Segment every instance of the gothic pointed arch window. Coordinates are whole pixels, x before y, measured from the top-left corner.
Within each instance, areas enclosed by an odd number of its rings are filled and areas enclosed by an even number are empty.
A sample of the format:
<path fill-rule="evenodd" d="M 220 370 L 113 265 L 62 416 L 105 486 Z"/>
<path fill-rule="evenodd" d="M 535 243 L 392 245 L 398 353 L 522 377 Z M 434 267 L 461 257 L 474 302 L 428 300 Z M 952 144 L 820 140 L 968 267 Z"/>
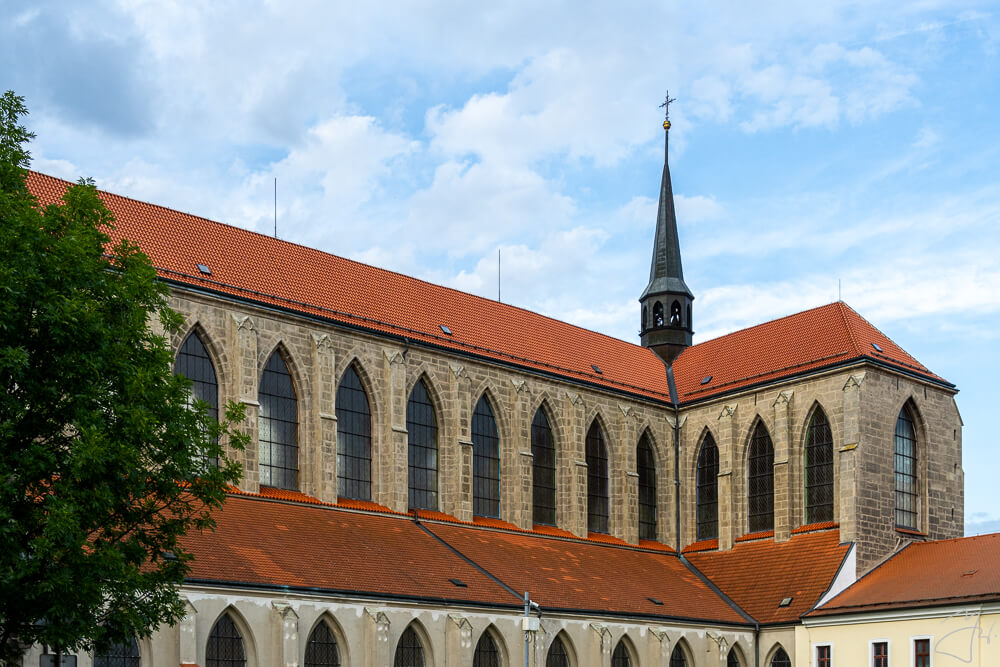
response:
<path fill-rule="evenodd" d="M 751 438 L 748 459 L 748 505 L 749 533 L 774 530 L 774 492 L 773 477 L 774 455 L 773 444 L 762 421 L 758 421 Z"/>
<path fill-rule="evenodd" d="M 779 647 L 773 656 L 770 662 L 770 667 L 791 667 L 791 662 L 788 655 L 783 648 Z"/>
<path fill-rule="evenodd" d="M 654 327 L 662 327 L 664 323 L 664 311 L 663 306 L 661 302 L 658 301 L 654 303 L 653 310 L 653 323 L 652 321 Z"/>
<path fill-rule="evenodd" d="M 894 439 L 895 514 L 895 523 L 897 527 L 916 530 L 917 526 L 917 503 L 918 495 L 917 472 L 917 444 L 913 416 L 905 404 L 900 412 L 896 421 Z"/>
<path fill-rule="evenodd" d="M 270 357 L 265 367 L 261 378 L 258 396 L 259 407 L 258 430 L 260 485 L 295 490 L 298 486 L 297 400 L 291 376 L 280 353 L 276 350 Z"/>
<path fill-rule="evenodd" d="M 471 427 L 471 437 L 473 445 L 473 515 L 478 516 L 498 518 L 500 514 L 500 472 L 499 439 L 498 431 L 493 410 L 485 393 L 477 403 L 473 413 Z"/>
<path fill-rule="evenodd" d="M 653 450 L 648 433 L 643 433 L 637 445 L 636 454 L 638 481 L 638 502 L 639 538 L 647 540 L 657 540 L 657 505 L 656 464 Z"/>
<path fill-rule="evenodd" d="M 531 427 L 531 449 L 533 457 L 532 467 L 533 471 L 533 524 L 556 525 L 556 454 L 552 430 L 544 410 L 540 407 L 535 413 Z"/>
<path fill-rule="evenodd" d="M 679 301 L 675 300 L 671 305 L 669 325 L 674 326 L 682 326 L 682 309 Z"/>
<path fill-rule="evenodd" d="M 669 667 L 687 667 L 687 660 L 684 652 L 679 643 L 677 644 L 672 651 L 669 663 Z"/>
<path fill-rule="evenodd" d="M 700 450 L 697 467 L 696 491 L 697 513 L 697 540 L 714 539 L 718 538 L 718 490 L 719 456 L 718 448 L 711 433 L 706 433 Z"/>
<path fill-rule="evenodd" d="M 550 646 L 546 659 L 546 667 L 571 667 L 568 653 L 561 637 L 557 635 Z"/>
<path fill-rule="evenodd" d="M 499 650 L 494 639 L 488 631 L 484 631 L 481 636 L 475 648 L 473 659 L 473 667 L 501 667 Z"/>
<path fill-rule="evenodd" d="M 200 400 L 208 405 L 209 415 L 218 422 L 219 414 L 219 391 L 217 377 L 214 366 L 203 341 L 196 330 L 192 330 L 179 349 L 174 366 L 174 373 L 185 377 L 191 381 L 190 395 L 192 399 Z M 214 456 L 209 462 L 214 466 L 218 466 L 219 462 Z"/>
<path fill-rule="evenodd" d="M 643 306 L 641 310 L 641 328 L 644 332 L 647 327 L 648 314 L 648 310 L 646 306 Z"/>
<path fill-rule="evenodd" d="M 245 667 L 247 662 L 243 637 L 230 615 L 227 613 L 220 617 L 212 628 L 206 644 L 206 667 Z"/>
<path fill-rule="evenodd" d="M 353 366 L 349 366 L 345 372 L 337 391 L 336 406 L 338 449 L 337 461 L 338 467 L 338 497 L 362 500 L 371 500 L 371 463 L 372 433 L 370 407 L 367 396 L 358 374 Z"/>
<path fill-rule="evenodd" d="M 339 647 L 335 637 L 329 625 L 325 621 L 320 621 L 310 635 L 306 645 L 304 667 L 339 667 L 341 663 Z"/>
<path fill-rule="evenodd" d="M 609 533 L 609 496 L 608 457 L 603 432 L 596 419 L 592 424 L 586 437 L 587 488 L 588 510 L 588 531 L 598 533 Z"/>
<path fill-rule="evenodd" d="M 631 667 L 631 659 L 624 640 L 619 640 L 612 655 L 611 667 Z"/>
<path fill-rule="evenodd" d="M 806 435 L 805 458 L 806 508 L 806 523 L 814 523 L 832 521 L 834 500 L 833 441 L 830 425 L 822 409 L 817 407 L 810 420 Z"/>
<path fill-rule="evenodd" d="M 105 651 L 94 655 L 93 667 L 140 667 L 140 656 L 138 644 L 135 638 L 131 638 L 128 642 L 114 644 Z"/>
<path fill-rule="evenodd" d="M 424 650 L 423 646 L 416 632 L 412 626 L 406 628 L 400 638 L 396 648 L 394 659 L 394 667 L 424 667 L 425 663 Z"/>
<path fill-rule="evenodd" d="M 438 451 L 437 434 L 438 430 L 435 412 L 427 389 L 423 380 L 418 380 L 412 391 L 407 404 L 408 458 L 408 496 L 409 508 L 438 510 Z"/>
<path fill-rule="evenodd" d="M 730 649 L 727 656 L 727 667 L 742 667 L 735 647 Z"/>

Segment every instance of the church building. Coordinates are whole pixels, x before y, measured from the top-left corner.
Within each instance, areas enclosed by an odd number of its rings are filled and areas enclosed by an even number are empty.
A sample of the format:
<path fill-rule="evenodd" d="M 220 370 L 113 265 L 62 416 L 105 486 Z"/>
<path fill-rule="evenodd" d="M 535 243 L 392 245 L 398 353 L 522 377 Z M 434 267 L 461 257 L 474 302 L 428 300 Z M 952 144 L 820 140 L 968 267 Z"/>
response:
<path fill-rule="evenodd" d="M 231 399 L 245 405 L 252 446 L 238 453 L 245 475 L 216 516 L 216 531 L 188 535 L 184 544 L 197 557 L 182 591 L 188 613 L 181 622 L 103 656 L 78 656 L 79 667 L 321 667 L 788 667 L 809 652 L 795 643 L 805 615 L 907 544 L 963 535 L 962 425 L 952 384 L 933 373 L 843 302 L 831 303 L 693 345 L 695 296 L 684 280 L 669 168 L 665 154 L 649 282 L 636 287 L 641 345 L 625 342 L 525 310 L 224 224 L 109 193 L 100 194 L 117 221 L 112 240 L 127 238 L 140 245 L 171 290 L 170 306 L 183 315 L 187 329 L 169 338 L 176 351 L 176 371 L 193 380 L 193 392 L 216 409 Z M 70 183 L 30 171 L 27 185 L 42 205 L 58 201 Z M 32 648 L 23 664 L 38 665 L 40 648 Z"/>

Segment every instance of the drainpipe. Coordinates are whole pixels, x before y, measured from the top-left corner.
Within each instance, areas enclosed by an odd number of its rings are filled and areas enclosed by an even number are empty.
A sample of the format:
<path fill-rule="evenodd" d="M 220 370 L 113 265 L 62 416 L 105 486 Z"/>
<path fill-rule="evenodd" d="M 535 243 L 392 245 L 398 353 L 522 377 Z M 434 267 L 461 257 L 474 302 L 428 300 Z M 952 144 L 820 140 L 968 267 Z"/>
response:
<path fill-rule="evenodd" d="M 681 554 L 680 509 L 679 451 L 680 415 L 675 381 L 671 365 L 667 365 L 666 372 L 670 399 L 674 409 L 674 485 L 675 527 L 675 546 L 677 554 Z"/>
<path fill-rule="evenodd" d="M 755 622 L 754 627 L 754 645 L 755 667 L 759 667 L 759 639 L 760 629 L 759 622 Z"/>

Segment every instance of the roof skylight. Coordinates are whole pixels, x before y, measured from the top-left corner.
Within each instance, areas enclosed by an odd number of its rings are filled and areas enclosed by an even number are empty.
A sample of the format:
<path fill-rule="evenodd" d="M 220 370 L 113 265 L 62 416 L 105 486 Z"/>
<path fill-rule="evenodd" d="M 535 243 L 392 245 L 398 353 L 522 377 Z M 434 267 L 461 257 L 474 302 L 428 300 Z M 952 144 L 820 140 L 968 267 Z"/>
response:
<path fill-rule="evenodd" d="M 591 364 L 592 369 L 597 373 L 599 374 L 603 374 L 603 371 L 595 364 Z"/>
<path fill-rule="evenodd" d="M 197 263 L 196 266 L 199 271 L 203 274 L 207 275 L 211 275 L 212 273 L 209 267 L 205 264 Z"/>
<path fill-rule="evenodd" d="M 711 382 L 713 376 L 710 375 L 703 378 L 700 383 L 701 385 L 705 385 Z"/>
<path fill-rule="evenodd" d="M 779 606 L 780 607 L 789 607 L 793 599 L 793 597 L 785 597 L 780 601 Z"/>
<path fill-rule="evenodd" d="M 459 579 L 455 578 L 450 578 L 449 580 L 453 585 L 457 587 L 466 588 L 467 584 L 463 581 Z"/>
<path fill-rule="evenodd" d="M 448 326 L 441 324 L 443 325 L 439 325 L 441 331 L 447 335 L 452 335 L 452 332 Z"/>
<path fill-rule="evenodd" d="M 878 344 L 873 342 L 872 344 L 871 342 L 872 347 L 878 352 L 883 352 L 883 350 Z"/>
<path fill-rule="evenodd" d="M 655 605 L 662 606 L 663 602 L 660 600 L 656 598 L 650 597 L 646 598 L 652 603 Z"/>

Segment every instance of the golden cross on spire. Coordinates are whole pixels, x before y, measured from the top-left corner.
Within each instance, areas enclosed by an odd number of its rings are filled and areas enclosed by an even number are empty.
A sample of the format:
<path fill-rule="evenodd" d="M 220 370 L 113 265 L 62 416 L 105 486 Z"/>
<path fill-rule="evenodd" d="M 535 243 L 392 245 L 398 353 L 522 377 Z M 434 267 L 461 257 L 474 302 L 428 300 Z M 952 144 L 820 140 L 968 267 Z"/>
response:
<path fill-rule="evenodd" d="M 664 102 L 658 107 L 665 109 L 665 116 L 663 125 L 665 129 L 670 129 L 669 112 L 669 105 L 676 100 L 669 96 L 669 91 L 667 91 Z"/>

